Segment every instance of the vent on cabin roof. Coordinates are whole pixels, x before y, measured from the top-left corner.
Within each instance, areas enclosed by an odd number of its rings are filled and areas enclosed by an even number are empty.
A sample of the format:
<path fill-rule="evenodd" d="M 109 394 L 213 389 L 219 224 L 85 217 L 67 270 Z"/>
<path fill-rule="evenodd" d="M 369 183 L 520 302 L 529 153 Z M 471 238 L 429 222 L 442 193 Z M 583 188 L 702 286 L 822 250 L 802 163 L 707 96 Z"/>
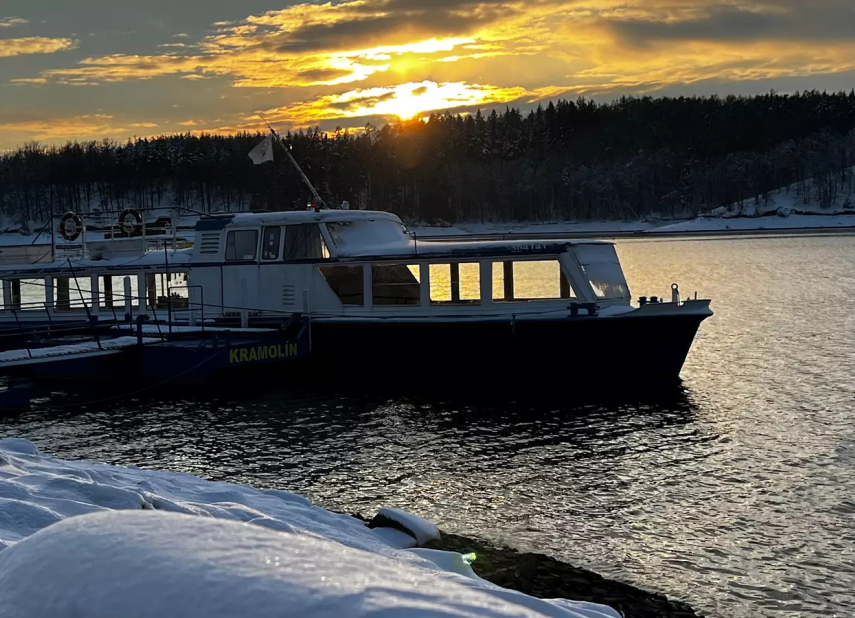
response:
<path fill-rule="evenodd" d="M 220 232 L 206 232 L 201 234 L 199 242 L 199 251 L 201 255 L 219 255 L 220 239 Z"/>

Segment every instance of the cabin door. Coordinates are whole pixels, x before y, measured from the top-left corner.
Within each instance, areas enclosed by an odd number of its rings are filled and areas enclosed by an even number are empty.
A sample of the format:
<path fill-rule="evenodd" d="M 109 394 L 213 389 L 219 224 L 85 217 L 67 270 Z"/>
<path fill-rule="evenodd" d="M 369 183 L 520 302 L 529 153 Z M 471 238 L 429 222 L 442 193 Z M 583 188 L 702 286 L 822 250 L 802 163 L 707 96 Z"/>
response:
<path fill-rule="evenodd" d="M 258 279 L 259 271 L 258 264 L 247 265 L 223 266 L 223 311 L 227 314 L 236 314 L 243 310 L 248 310 L 251 315 L 259 311 L 259 283 Z"/>
<path fill-rule="evenodd" d="M 304 299 L 304 290 L 308 296 L 310 309 L 313 292 L 313 282 L 312 273 L 313 265 L 303 264 L 286 266 L 284 270 L 284 279 L 282 287 L 282 300 L 283 310 L 287 312 L 302 312 L 306 309 Z"/>

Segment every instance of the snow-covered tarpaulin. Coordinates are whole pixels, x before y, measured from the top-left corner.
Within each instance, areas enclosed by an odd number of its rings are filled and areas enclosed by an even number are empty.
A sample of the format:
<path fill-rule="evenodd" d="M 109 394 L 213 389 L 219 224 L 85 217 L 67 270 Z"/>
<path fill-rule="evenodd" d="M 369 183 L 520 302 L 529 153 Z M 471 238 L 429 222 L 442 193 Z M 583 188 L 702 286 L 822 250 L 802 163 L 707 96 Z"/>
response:
<path fill-rule="evenodd" d="M 29 441 L 17 439 L 0 440 L 0 617 L 115 617 L 181 616 L 186 618 L 319 616 L 542 616 L 596 618 L 620 618 L 615 611 L 604 606 L 563 600 L 540 600 L 493 585 L 477 577 L 458 553 L 402 549 L 395 536 L 368 529 L 361 520 L 312 506 L 306 499 L 286 492 L 208 481 L 188 475 L 56 460 L 40 455 Z"/>

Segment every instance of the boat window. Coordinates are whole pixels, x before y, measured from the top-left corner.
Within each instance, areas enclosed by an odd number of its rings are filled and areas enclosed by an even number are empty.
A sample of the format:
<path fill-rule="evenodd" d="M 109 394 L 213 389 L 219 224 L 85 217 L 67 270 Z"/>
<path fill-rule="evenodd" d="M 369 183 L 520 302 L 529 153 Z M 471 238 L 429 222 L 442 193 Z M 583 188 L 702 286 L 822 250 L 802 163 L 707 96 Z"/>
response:
<path fill-rule="evenodd" d="M 124 280 L 127 275 L 120 275 L 116 276 L 103 276 L 100 285 L 100 292 L 102 308 L 106 310 L 115 309 L 117 312 L 124 311 L 125 303 L 125 295 Z M 139 304 L 138 279 L 137 274 L 128 276 L 130 287 L 130 298 L 131 304 L 134 308 Z"/>
<path fill-rule="evenodd" d="M 80 277 L 76 278 L 66 277 L 56 277 L 53 281 L 53 288 L 55 307 L 57 311 L 76 309 L 82 309 L 86 306 L 90 306 L 92 298 L 91 289 L 91 281 L 89 277 Z"/>
<path fill-rule="evenodd" d="M 170 309 L 170 304 L 173 311 L 185 310 L 189 308 L 189 290 L 187 286 L 187 276 L 181 273 L 171 273 L 167 275 L 163 273 L 147 273 L 145 277 L 146 281 L 146 302 L 147 308 L 157 311 Z"/>
<path fill-rule="evenodd" d="M 265 227 L 263 231 L 262 256 L 262 259 L 267 260 L 277 260 L 279 257 L 279 253 L 281 234 L 281 227 L 276 226 L 274 227 Z"/>
<path fill-rule="evenodd" d="M 285 245 L 283 257 L 287 260 L 314 259 L 324 259 L 329 258 L 329 252 L 321 234 L 318 224 L 299 224 L 286 226 L 285 230 Z"/>
<path fill-rule="evenodd" d="M 364 267 L 360 265 L 352 266 L 338 265 L 334 266 L 320 266 L 319 270 L 332 290 L 336 294 L 343 305 L 364 305 Z"/>
<path fill-rule="evenodd" d="M 454 263 L 450 264 L 430 264 L 430 297 L 433 304 L 447 303 L 454 304 L 466 304 L 480 302 L 480 265 L 476 263 Z"/>
<path fill-rule="evenodd" d="M 512 301 L 546 300 L 575 298 L 575 294 L 567 280 L 563 275 L 559 260 L 550 260 L 502 262 L 493 263 L 493 298 L 495 302 Z"/>
<path fill-rule="evenodd" d="M 599 299 L 630 300 L 630 292 L 617 255 L 614 246 L 606 244 L 596 245 L 581 245 L 574 247 L 574 251 L 583 271 L 588 278 L 594 292 Z"/>
<path fill-rule="evenodd" d="M 11 280 L 4 283 L 8 284 L 3 286 L 5 292 L 3 296 L 3 309 L 27 310 L 28 309 L 45 310 L 45 284 L 43 280 L 39 279 L 32 279 L 30 280 Z"/>
<path fill-rule="evenodd" d="M 372 296 L 374 305 L 420 305 L 420 279 L 418 266 L 374 264 L 372 268 Z"/>
<path fill-rule="evenodd" d="M 225 257 L 225 261 L 248 261 L 255 260 L 256 256 L 258 241 L 258 230 L 241 230 L 228 232 L 227 239 Z"/>
<path fill-rule="evenodd" d="M 347 246 L 374 246 L 392 243 L 400 243 L 405 240 L 410 240 L 406 229 L 401 223 L 390 220 L 359 220 L 327 223 L 327 229 L 335 246 L 341 248 Z"/>

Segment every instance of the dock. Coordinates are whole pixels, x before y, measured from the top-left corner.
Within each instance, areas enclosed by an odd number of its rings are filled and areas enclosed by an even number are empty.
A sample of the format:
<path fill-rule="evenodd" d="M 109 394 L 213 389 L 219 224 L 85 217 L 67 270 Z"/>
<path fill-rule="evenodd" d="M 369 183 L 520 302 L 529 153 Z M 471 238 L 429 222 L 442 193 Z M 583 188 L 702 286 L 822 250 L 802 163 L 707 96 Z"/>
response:
<path fill-rule="evenodd" d="M 41 348 L 30 348 L 0 352 L 0 371 L 13 368 L 31 365 L 41 365 L 56 362 L 63 362 L 79 359 L 87 359 L 118 354 L 139 344 L 139 338 L 135 336 L 124 336 L 111 339 L 53 346 Z M 160 340 L 155 338 L 144 338 L 143 343 L 153 343 Z"/>

